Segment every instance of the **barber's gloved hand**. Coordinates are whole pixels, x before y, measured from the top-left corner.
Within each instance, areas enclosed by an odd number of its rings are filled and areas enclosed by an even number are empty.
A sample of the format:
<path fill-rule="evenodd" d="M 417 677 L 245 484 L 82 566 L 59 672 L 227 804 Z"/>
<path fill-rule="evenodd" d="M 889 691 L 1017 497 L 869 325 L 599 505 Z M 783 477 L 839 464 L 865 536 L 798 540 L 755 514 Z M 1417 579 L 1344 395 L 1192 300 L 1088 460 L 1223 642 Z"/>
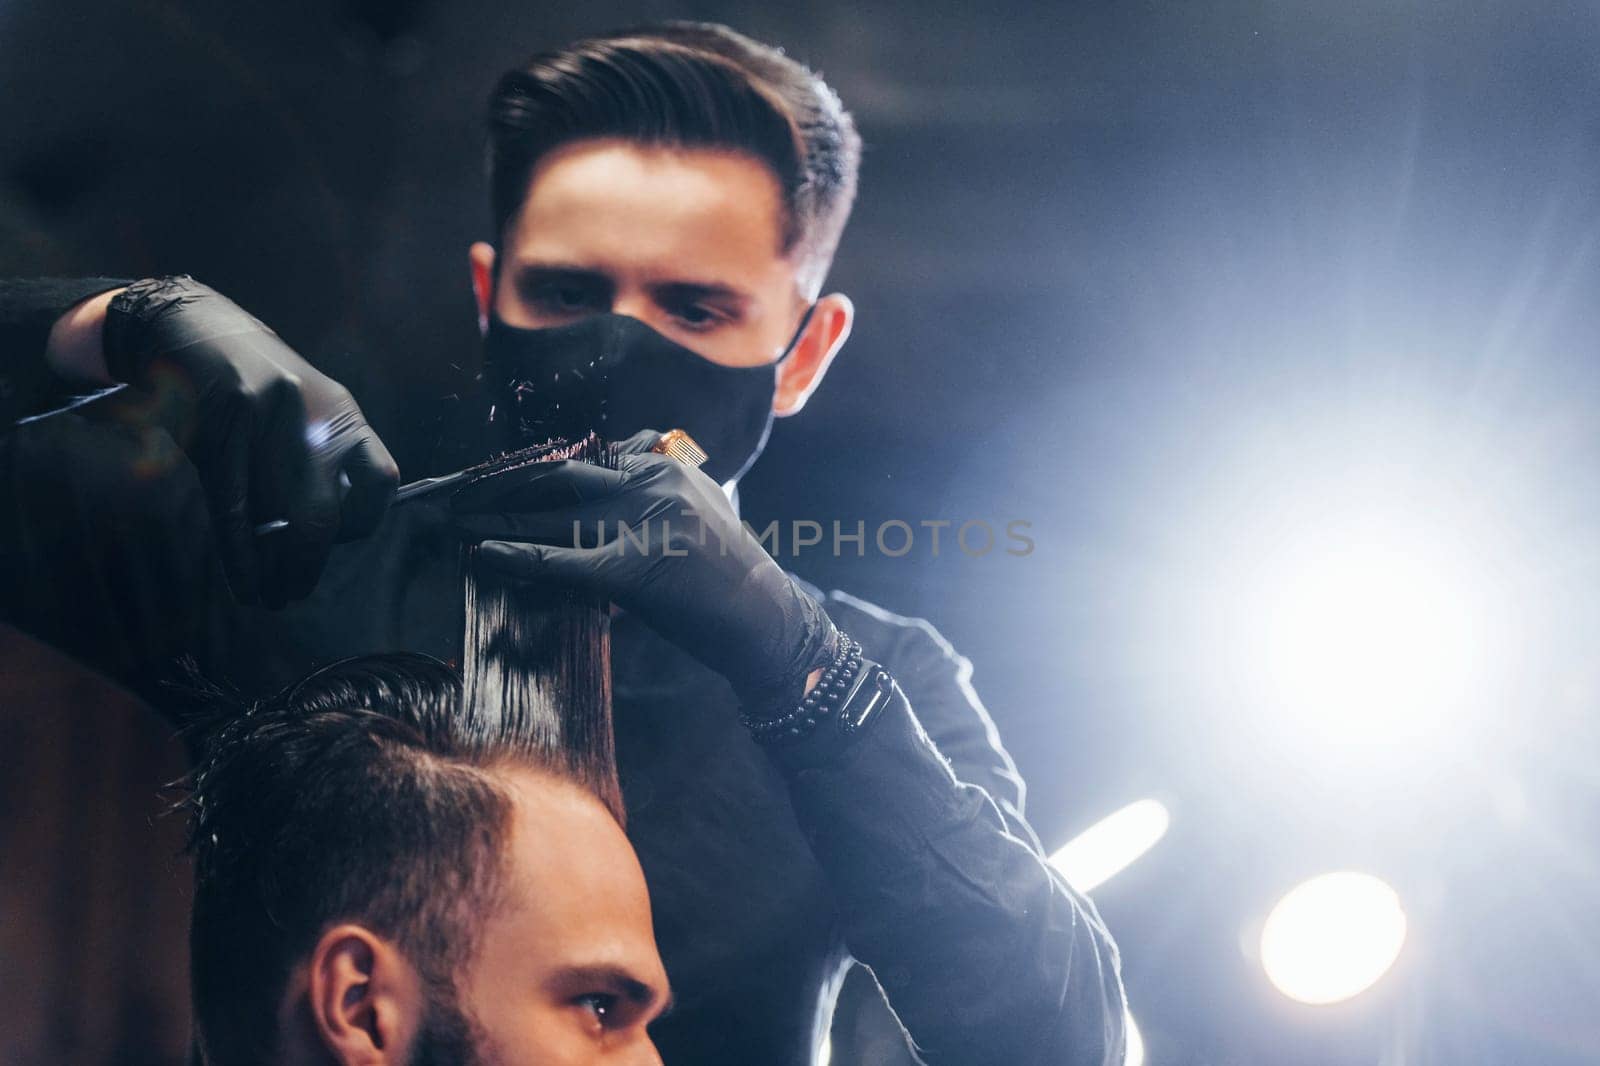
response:
<path fill-rule="evenodd" d="M 458 529 L 466 539 L 482 541 L 479 560 L 511 577 L 572 584 L 610 598 L 729 681 L 749 715 L 772 717 L 800 702 L 809 673 L 830 661 L 840 636 L 824 610 L 788 576 L 741 523 L 721 488 L 703 472 L 651 451 L 661 434 L 646 430 L 620 444 L 616 471 L 573 460 L 536 465 L 463 491 L 452 502 Z M 580 543 L 574 545 L 574 523 L 578 523 Z"/>
<path fill-rule="evenodd" d="M 159 417 L 196 467 L 208 499 L 214 531 L 230 587 L 239 602 L 279 606 L 312 591 L 335 541 L 367 535 L 380 523 L 398 481 L 398 468 L 347 390 L 302 359 L 270 329 L 221 294 L 185 275 L 136 282 L 112 300 L 106 314 L 103 345 L 107 368 L 115 380 L 132 384 L 150 395 Z M 288 524 L 257 533 L 257 527 L 282 521 Z"/>

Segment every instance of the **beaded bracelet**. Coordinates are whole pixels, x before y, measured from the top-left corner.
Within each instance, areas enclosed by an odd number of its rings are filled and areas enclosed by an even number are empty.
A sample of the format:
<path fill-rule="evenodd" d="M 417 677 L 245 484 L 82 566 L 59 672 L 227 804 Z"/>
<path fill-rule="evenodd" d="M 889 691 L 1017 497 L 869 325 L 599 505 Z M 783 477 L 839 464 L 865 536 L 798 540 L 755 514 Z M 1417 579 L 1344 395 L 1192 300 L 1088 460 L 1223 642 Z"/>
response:
<path fill-rule="evenodd" d="M 817 683 L 793 709 L 775 717 L 753 717 L 747 713 L 741 714 L 741 721 L 757 741 L 763 743 L 796 739 L 813 731 L 819 722 L 830 717 L 851 692 L 860 673 L 863 661 L 863 650 L 859 642 L 841 635 L 839 647 L 833 660 L 824 670 Z"/>

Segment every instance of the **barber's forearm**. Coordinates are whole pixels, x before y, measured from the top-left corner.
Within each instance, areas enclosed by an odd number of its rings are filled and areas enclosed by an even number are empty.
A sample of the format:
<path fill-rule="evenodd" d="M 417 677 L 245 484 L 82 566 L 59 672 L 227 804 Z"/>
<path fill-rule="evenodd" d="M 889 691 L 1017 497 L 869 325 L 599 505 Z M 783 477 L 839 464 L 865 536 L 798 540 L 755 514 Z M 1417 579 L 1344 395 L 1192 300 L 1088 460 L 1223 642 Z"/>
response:
<path fill-rule="evenodd" d="M 108 300 L 127 282 L 110 278 L 0 280 L 0 433 L 19 421 L 70 405 L 76 398 L 111 385 L 100 349 L 100 327 Z"/>
<path fill-rule="evenodd" d="M 46 360 L 51 369 L 66 381 L 102 387 L 113 383 L 107 368 L 103 344 L 104 327 L 107 308 L 111 301 L 124 287 L 119 287 L 95 295 L 75 305 L 59 318 L 51 329 L 47 342 Z"/>
<path fill-rule="evenodd" d="M 919 726 L 903 696 L 897 696 L 876 724 L 835 760 L 790 772 L 794 808 L 836 893 L 847 944 L 855 957 L 872 967 L 927 1063 L 1112 1066 L 1121 1062 L 1124 1007 L 1116 949 L 1090 903 L 1070 890 L 1025 842 L 1010 834 L 992 801 L 980 788 L 958 782 Z"/>

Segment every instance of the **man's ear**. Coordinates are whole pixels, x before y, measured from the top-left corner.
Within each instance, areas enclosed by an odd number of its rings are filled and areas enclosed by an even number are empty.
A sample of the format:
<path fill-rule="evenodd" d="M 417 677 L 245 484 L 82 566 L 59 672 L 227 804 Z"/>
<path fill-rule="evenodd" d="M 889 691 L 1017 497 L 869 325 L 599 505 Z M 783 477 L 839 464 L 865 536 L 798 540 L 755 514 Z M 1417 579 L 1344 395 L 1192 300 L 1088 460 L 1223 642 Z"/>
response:
<path fill-rule="evenodd" d="M 426 1007 L 420 976 L 394 945 L 361 926 L 344 923 L 325 932 L 311 954 L 307 979 L 308 1005 L 315 1032 L 331 1060 L 344 1066 L 392 1066 L 406 1062 Z"/>
<path fill-rule="evenodd" d="M 821 381 L 832 361 L 850 334 L 854 317 L 853 302 L 842 293 L 831 293 L 820 298 L 803 333 L 789 357 L 780 367 L 773 406 L 776 416 L 785 417 L 798 413 Z"/>
<path fill-rule="evenodd" d="M 494 297 L 494 266 L 496 255 L 494 248 L 485 242 L 472 243 L 469 252 L 472 285 L 477 307 L 480 334 L 486 334 Z"/>

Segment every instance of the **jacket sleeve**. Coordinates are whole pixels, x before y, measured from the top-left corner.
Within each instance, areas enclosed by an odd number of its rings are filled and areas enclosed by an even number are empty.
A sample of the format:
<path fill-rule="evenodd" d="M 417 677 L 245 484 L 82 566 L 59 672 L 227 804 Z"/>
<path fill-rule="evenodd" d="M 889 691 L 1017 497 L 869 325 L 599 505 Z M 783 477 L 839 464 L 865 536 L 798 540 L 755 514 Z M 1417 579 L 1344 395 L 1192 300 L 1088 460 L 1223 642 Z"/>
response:
<path fill-rule="evenodd" d="M 772 752 L 789 777 L 795 813 L 835 891 L 845 941 L 855 959 L 871 967 L 925 1062 L 930 1065 L 1120 1066 L 1124 1052 L 1124 1000 L 1117 949 L 1090 900 L 1076 892 L 1044 862 L 1032 841 L 1016 835 L 987 791 L 959 780 L 924 730 L 897 685 L 888 704 L 849 745 L 835 752 L 823 730 Z"/>
<path fill-rule="evenodd" d="M 868 657 L 884 665 L 900 684 L 935 749 L 949 764 L 959 780 L 981 787 L 993 799 L 1009 831 L 1042 855 L 1043 850 L 1025 815 L 1026 786 L 990 715 L 972 684 L 972 666 L 933 625 L 922 619 L 899 615 L 835 589 L 827 594 L 823 605 L 839 626 L 861 641 Z"/>
<path fill-rule="evenodd" d="M 125 280 L 98 277 L 77 279 L 0 279 L 0 436 L 6 433 L 19 422 L 66 408 L 105 392 L 101 390 L 85 392 L 81 384 L 66 381 L 52 371 L 44 358 L 49 334 L 56 321 L 74 305 L 97 294 L 127 284 Z"/>
<path fill-rule="evenodd" d="M 157 673 L 167 670 L 175 656 L 199 647 L 208 634 L 207 606 L 226 593 L 211 544 L 209 514 L 196 475 L 169 436 L 156 429 L 112 421 L 90 420 L 72 411 L 19 427 L 0 441 L 0 619 L 150 698 Z"/>
<path fill-rule="evenodd" d="M 119 417 L 116 398 L 94 420 L 64 409 L 92 396 L 49 370 L 44 351 L 53 323 L 77 302 L 127 282 L 109 277 L 65 280 L 0 280 L 0 619 L 146 694 L 149 677 L 205 634 L 201 606 L 222 589 L 211 546 L 208 513 L 194 472 L 168 434 L 134 417 Z"/>

